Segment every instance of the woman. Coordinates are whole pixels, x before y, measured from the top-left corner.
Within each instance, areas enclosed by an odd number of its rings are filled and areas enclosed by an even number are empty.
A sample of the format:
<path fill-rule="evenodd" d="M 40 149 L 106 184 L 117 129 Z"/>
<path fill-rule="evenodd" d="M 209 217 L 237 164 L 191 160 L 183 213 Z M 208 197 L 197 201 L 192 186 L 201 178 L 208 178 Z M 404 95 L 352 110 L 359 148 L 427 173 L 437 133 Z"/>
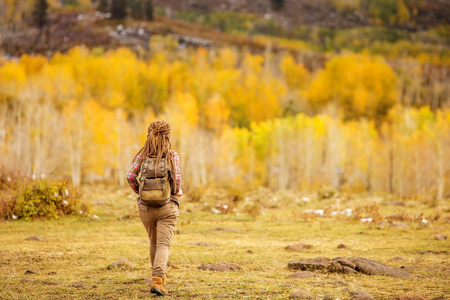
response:
<path fill-rule="evenodd" d="M 131 187 L 139 196 L 138 201 L 139 215 L 142 222 L 147 231 L 150 241 L 150 255 L 152 266 L 152 281 L 151 292 L 163 297 L 168 292 L 164 287 L 166 279 L 166 270 L 169 254 L 170 247 L 173 237 L 175 228 L 179 215 L 179 206 L 178 197 L 182 195 L 181 184 L 181 176 L 179 164 L 179 156 L 177 152 L 170 150 L 171 145 L 170 140 L 170 126 L 166 121 L 156 120 L 149 125 L 147 139 L 143 148 L 138 152 L 133 161 L 131 168 L 127 174 L 127 179 Z M 153 193 L 159 192 L 163 197 L 153 202 L 149 200 L 155 198 L 148 198 L 146 192 Z M 167 178 L 170 184 L 170 189 L 161 188 L 163 184 L 153 184 L 153 182 L 166 182 Z M 154 190 L 147 191 L 150 185 Z M 161 174 L 160 170 L 169 170 Z M 167 189 L 168 197 L 164 197 Z"/>

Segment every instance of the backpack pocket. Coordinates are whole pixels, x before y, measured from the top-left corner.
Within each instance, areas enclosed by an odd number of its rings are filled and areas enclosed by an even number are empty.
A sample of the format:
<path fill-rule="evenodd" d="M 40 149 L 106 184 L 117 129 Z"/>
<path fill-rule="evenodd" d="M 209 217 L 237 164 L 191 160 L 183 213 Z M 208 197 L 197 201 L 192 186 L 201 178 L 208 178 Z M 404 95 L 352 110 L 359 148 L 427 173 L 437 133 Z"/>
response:
<path fill-rule="evenodd" d="M 143 200 L 145 205 L 152 206 L 160 206 L 170 201 L 171 190 L 170 183 L 167 177 L 163 178 L 146 179 L 140 182 L 140 196 L 141 200 Z"/>

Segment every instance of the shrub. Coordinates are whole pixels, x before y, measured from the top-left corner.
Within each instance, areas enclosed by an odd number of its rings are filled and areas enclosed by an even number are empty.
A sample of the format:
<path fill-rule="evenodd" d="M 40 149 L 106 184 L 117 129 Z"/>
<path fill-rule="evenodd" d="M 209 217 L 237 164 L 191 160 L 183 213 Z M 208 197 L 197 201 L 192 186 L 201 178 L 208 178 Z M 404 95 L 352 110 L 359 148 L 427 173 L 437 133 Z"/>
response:
<path fill-rule="evenodd" d="M 14 215 L 18 218 L 32 219 L 41 217 L 52 218 L 57 218 L 61 216 L 75 214 L 87 215 L 90 209 L 89 205 L 80 199 L 80 193 L 71 186 L 68 181 L 54 181 L 43 179 L 23 183 L 21 187 L 17 190 L 17 194 L 14 205 L 12 209 L 12 213 L 7 215 L 7 217 Z"/>

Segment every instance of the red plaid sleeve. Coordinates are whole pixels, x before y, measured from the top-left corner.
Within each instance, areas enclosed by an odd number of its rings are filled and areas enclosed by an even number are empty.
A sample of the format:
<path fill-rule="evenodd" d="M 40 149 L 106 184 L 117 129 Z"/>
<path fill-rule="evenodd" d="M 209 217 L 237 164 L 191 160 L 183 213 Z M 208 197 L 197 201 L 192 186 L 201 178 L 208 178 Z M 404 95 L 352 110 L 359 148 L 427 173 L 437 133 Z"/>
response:
<path fill-rule="evenodd" d="M 172 195 L 171 200 L 175 202 L 179 205 L 178 198 L 178 197 L 182 195 L 181 186 L 181 177 L 180 160 L 179 155 L 176 151 L 172 151 L 172 156 L 174 160 L 175 164 L 175 173 L 176 171 L 175 178 L 175 186 L 174 193 L 172 193 Z"/>
<path fill-rule="evenodd" d="M 140 151 L 136 156 L 132 163 L 131 167 L 127 174 L 127 180 L 130 186 L 136 194 L 139 194 L 139 184 L 137 180 L 137 177 L 139 173 L 140 169 L 140 163 L 139 161 L 142 155 Z"/>

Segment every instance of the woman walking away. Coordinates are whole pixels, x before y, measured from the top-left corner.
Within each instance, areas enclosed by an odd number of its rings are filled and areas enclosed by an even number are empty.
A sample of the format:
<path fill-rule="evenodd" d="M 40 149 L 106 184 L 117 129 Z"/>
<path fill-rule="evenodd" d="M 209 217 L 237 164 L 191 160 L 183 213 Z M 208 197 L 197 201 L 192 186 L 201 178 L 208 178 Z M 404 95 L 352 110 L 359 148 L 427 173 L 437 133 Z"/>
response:
<path fill-rule="evenodd" d="M 166 280 L 166 270 L 170 247 L 174 234 L 175 227 L 179 216 L 179 206 L 178 197 L 182 195 L 181 184 L 181 177 L 178 153 L 170 149 L 170 126 L 166 121 L 156 120 L 150 124 L 146 141 L 143 148 L 137 153 L 127 174 L 127 179 L 131 187 L 139 196 L 138 200 L 139 216 L 148 234 L 150 241 L 150 255 L 152 266 L 152 281 L 151 292 L 163 296 L 169 292 L 164 288 Z"/>

